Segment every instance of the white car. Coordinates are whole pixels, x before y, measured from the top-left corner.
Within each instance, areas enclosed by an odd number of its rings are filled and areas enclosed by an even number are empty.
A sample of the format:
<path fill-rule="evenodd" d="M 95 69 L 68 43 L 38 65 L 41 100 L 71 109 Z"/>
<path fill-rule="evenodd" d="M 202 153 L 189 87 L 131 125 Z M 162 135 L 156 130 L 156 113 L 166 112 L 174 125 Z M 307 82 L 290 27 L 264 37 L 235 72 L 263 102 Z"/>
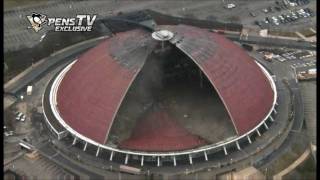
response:
<path fill-rule="evenodd" d="M 8 131 L 10 132 L 4 132 L 4 134 L 6 137 L 11 136 L 13 135 L 13 131 Z"/>
<path fill-rule="evenodd" d="M 25 121 L 26 117 L 27 116 L 23 115 L 20 120 L 23 122 Z"/>
<path fill-rule="evenodd" d="M 280 15 L 277 17 L 282 20 L 284 20 L 284 17 Z"/>
<path fill-rule="evenodd" d="M 18 113 L 15 119 L 19 121 L 23 114 L 24 113 L 19 112 Z"/>
<path fill-rule="evenodd" d="M 225 8 L 230 9 L 237 7 L 236 6 L 236 5 L 232 3 L 228 4 L 225 6 Z"/>
<path fill-rule="evenodd" d="M 298 3 L 295 3 L 289 2 L 289 5 L 293 7 L 298 5 L 296 4 Z"/>

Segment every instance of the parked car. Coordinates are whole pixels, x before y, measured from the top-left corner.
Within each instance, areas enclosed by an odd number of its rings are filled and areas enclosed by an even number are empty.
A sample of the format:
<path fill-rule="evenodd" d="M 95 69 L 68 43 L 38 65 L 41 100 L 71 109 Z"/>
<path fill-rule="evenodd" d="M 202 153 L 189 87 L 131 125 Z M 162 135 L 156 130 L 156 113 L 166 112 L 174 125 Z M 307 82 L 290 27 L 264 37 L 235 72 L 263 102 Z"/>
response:
<path fill-rule="evenodd" d="M 276 11 L 281 11 L 281 8 L 278 6 L 276 6 L 274 7 Z"/>
<path fill-rule="evenodd" d="M 262 25 L 261 21 L 256 20 L 255 22 L 254 20 L 254 24 L 259 26 L 263 26 Z"/>
<path fill-rule="evenodd" d="M 266 17 L 266 19 L 267 19 L 269 23 L 273 21 L 272 20 L 270 17 Z"/>
<path fill-rule="evenodd" d="M 225 5 L 224 7 L 228 9 L 231 9 L 236 7 L 236 5 L 232 3 Z"/>
<path fill-rule="evenodd" d="M 268 6 L 268 11 L 272 13 L 273 12 L 275 11 L 273 9 L 271 5 L 269 8 Z"/>
<path fill-rule="evenodd" d="M 284 23 L 284 19 L 285 20 L 283 16 L 281 15 L 278 16 L 280 22 L 283 23 Z"/>
<path fill-rule="evenodd" d="M 24 113 L 19 112 L 18 113 L 15 119 L 19 121 L 23 114 Z"/>
<path fill-rule="evenodd" d="M 258 15 L 253 12 L 248 13 L 253 17 L 256 17 Z"/>
<path fill-rule="evenodd" d="M 311 9 L 309 8 L 304 8 L 306 9 L 301 9 L 304 11 L 310 13 L 311 11 Z"/>
<path fill-rule="evenodd" d="M 11 136 L 13 135 L 13 131 L 7 131 L 9 132 L 4 132 L 4 134 L 6 137 Z"/>
<path fill-rule="evenodd" d="M 20 120 L 23 122 L 25 121 L 26 117 L 27 116 L 23 115 Z"/>

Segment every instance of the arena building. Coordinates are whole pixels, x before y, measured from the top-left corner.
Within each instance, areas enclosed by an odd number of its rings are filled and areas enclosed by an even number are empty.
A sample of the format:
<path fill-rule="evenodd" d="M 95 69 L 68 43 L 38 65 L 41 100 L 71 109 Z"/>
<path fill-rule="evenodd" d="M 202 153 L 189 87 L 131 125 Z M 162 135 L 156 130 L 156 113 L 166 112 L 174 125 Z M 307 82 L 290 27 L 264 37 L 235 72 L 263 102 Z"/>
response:
<path fill-rule="evenodd" d="M 184 25 L 158 25 L 153 33 L 148 30 L 140 28 L 124 32 L 120 32 L 102 42 L 82 55 L 67 66 L 55 76 L 49 84 L 43 97 L 44 113 L 48 124 L 53 133 L 60 139 L 70 135 L 74 138 L 73 143 L 82 142 L 84 152 L 89 145 L 96 147 L 96 156 L 103 152 L 108 152 L 108 159 L 112 161 L 116 157 L 122 159 L 124 164 L 135 162 L 142 166 L 149 162 L 160 167 L 164 162 L 169 162 L 176 166 L 185 159 L 192 165 L 193 158 L 200 157 L 207 162 L 217 152 L 221 151 L 226 155 L 231 152 L 227 149 L 235 147 L 240 150 L 244 145 L 252 144 L 252 134 L 262 135 L 261 129 L 268 130 L 268 123 L 272 123 L 276 115 L 277 95 L 275 83 L 268 71 L 245 52 L 241 47 L 219 34 L 195 27 Z"/>

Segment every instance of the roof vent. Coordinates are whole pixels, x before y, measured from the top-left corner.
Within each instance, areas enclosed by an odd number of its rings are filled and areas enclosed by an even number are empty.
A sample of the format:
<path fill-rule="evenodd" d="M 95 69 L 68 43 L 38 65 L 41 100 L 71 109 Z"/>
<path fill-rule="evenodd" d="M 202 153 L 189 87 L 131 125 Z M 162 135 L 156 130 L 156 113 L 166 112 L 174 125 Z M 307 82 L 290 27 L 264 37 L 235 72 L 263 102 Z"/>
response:
<path fill-rule="evenodd" d="M 155 40 L 164 41 L 170 40 L 173 36 L 174 34 L 171 32 L 167 30 L 159 30 L 161 31 L 156 31 L 152 33 L 152 36 Z"/>

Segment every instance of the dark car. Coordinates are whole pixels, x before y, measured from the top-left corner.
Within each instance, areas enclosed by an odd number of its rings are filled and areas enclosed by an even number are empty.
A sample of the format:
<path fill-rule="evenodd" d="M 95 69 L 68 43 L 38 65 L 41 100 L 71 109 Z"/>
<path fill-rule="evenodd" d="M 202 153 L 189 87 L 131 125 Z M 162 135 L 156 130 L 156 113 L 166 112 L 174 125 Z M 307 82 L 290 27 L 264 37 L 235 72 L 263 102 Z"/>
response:
<path fill-rule="evenodd" d="M 269 23 L 271 23 L 272 22 L 270 18 L 268 17 L 266 17 L 265 20 L 266 21 Z"/>
<path fill-rule="evenodd" d="M 300 0 L 296 2 L 298 6 L 299 6 L 303 5 L 303 1 L 300 1 Z"/>
<path fill-rule="evenodd" d="M 253 12 L 248 13 L 253 17 L 256 17 L 258 15 Z"/>
<path fill-rule="evenodd" d="M 288 22 L 291 22 L 292 21 L 292 17 L 290 15 L 286 15 L 285 18 Z"/>
<path fill-rule="evenodd" d="M 310 8 L 305 8 L 304 11 L 308 13 L 311 13 L 312 12 Z"/>
<path fill-rule="evenodd" d="M 310 16 L 313 17 L 316 15 L 311 11 L 310 13 L 309 11 Z"/>
<path fill-rule="evenodd" d="M 268 11 L 272 13 L 273 11 L 274 13 L 274 9 L 270 6 L 269 8 L 268 6 Z"/>
<path fill-rule="evenodd" d="M 276 6 L 274 7 L 276 11 L 281 11 L 281 8 L 278 6 Z"/>

